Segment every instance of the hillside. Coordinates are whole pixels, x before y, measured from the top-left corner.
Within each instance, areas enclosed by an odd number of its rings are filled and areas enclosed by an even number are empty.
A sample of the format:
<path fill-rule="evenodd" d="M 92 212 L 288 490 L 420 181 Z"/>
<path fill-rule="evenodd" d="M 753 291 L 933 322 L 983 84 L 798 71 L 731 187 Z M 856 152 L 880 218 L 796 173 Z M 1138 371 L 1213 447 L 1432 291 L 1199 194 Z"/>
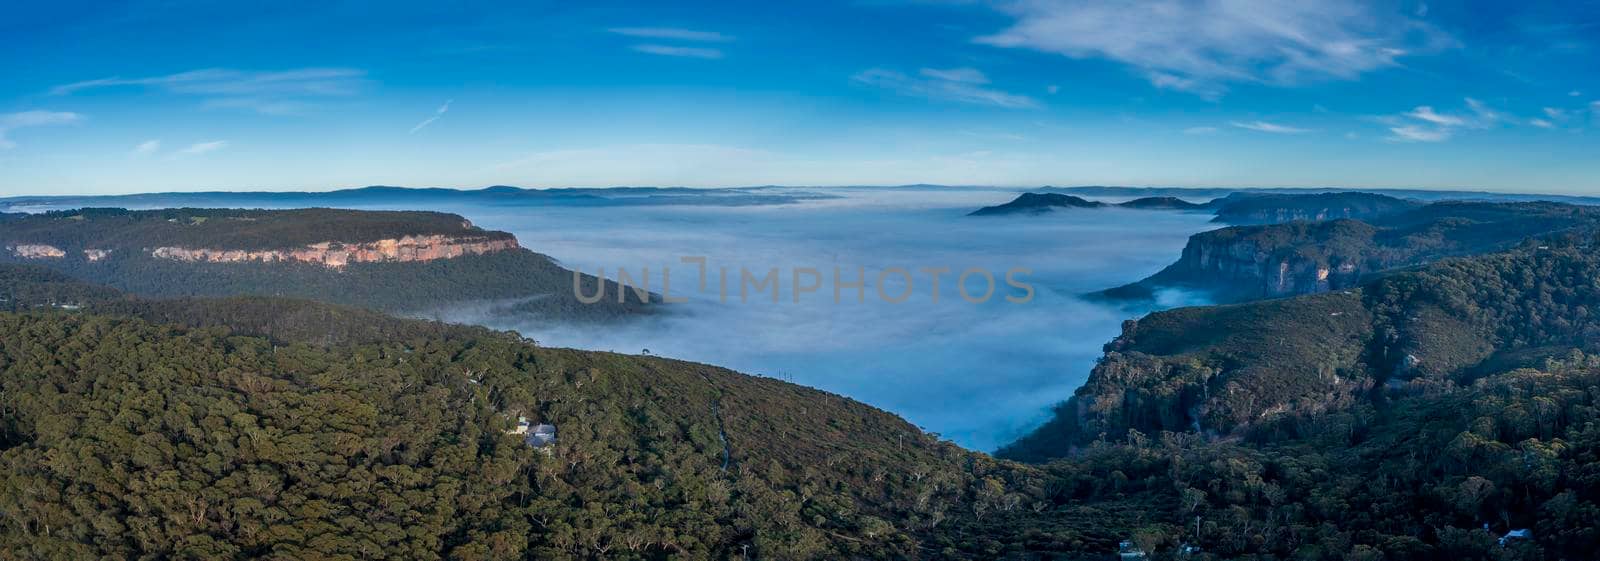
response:
<path fill-rule="evenodd" d="M 1189 210 L 1200 210 L 1211 208 L 1210 203 L 1194 203 L 1175 197 L 1143 197 L 1116 204 L 1115 206 L 1124 208 L 1143 209 Z"/>
<path fill-rule="evenodd" d="M 836 395 L 703 365 L 649 357 L 537 347 L 512 333 L 395 318 L 318 303 L 259 298 L 147 300 L 106 292 L 80 309 L 0 314 L 0 513 L 0 550 L 27 558 L 139 557 L 236 558 L 371 557 L 440 559 L 728 557 L 747 554 L 764 558 L 993 558 L 1008 552 L 1106 551 L 1136 518 L 1087 506 L 1059 509 L 1046 472 L 961 450 L 889 414 Z M 538 450 L 507 434 L 518 416 L 557 426 L 556 444 Z M 35 281 L 38 269 L 0 265 L 0 291 Z"/>
<path fill-rule="evenodd" d="M 1600 208 L 1556 203 L 1496 203 L 1442 202 L 1366 220 L 1339 219 L 1326 221 L 1228 227 L 1191 236 L 1178 261 L 1146 279 L 1097 294 L 1111 299 L 1147 299 L 1157 290 L 1173 288 L 1202 292 L 1217 302 L 1237 302 L 1263 298 L 1319 293 L 1355 287 L 1373 274 L 1450 257 L 1504 250 L 1526 239 L 1600 224 Z"/>
<path fill-rule="evenodd" d="M 1381 194 L 1361 192 L 1344 192 L 1293 194 L 1263 194 L 1238 192 L 1212 202 L 1216 210 L 1215 222 L 1238 225 L 1281 223 L 1295 221 L 1317 221 L 1337 219 L 1370 219 L 1417 208 L 1422 203 Z"/>
<path fill-rule="evenodd" d="M 1418 270 L 1391 274 L 1364 286 L 1331 293 L 1224 306 L 1185 308 L 1156 313 L 1125 324 L 1123 334 L 1106 346 L 1106 354 L 1074 397 L 1057 409 L 1055 420 L 1002 453 L 1009 457 L 1036 459 L 1062 455 L 1105 434 L 1115 438 L 1129 429 L 1195 431 L 1216 435 L 1291 431 L 1295 420 L 1397 393 L 1433 392 L 1471 384 L 1484 373 L 1539 363 L 1545 357 L 1589 347 L 1600 335 L 1600 327 L 1590 313 L 1600 302 L 1600 257 L 1594 256 L 1592 233 L 1530 243 L 1509 252 L 1444 261 Z"/>
<path fill-rule="evenodd" d="M 171 297 L 255 295 L 306 298 L 393 312 L 422 313 L 460 302 L 488 300 L 525 300 L 518 310 L 558 320 L 608 320 L 650 310 L 633 294 L 620 303 L 613 297 L 586 306 L 573 295 L 574 274 L 545 256 L 521 248 L 511 234 L 480 229 L 458 215 L 430 212 L 355 211 L 328 209 L 267 210 L 191 209 L 132 211 L 117 209 L 86 209 L 33 215 L 0 222 L 0 262 L 37 264 L 77 278 L 145 296 Z M 586 294 L 593 294 L 599 280 L 586 274 L 580 278 Z M 619 294 L 618 286 L 608 281 L 606 294 Z"/>
<path fill-rule="evenodd" d="M 1121 203 L 1106 203 L 1088 200 L 1069 194 L 1047 192 L 1043 193 L 1023 193 L 1011 202 L 982 208 L 968 214 L 972 216 L 988 216 L 1022 214 L 1041 214 L 1051 210 L 1063 208 L 1123 208 L 1149 210 L 1214 211 L 1214 222 L 1234 224 L 1271 224 L 1298 221 L 1319 221 L 1337 219 L 1372 219 L 1417 208 L 1421 203 L 1374 193 L 1354 192 L 1300 193 L 1291 194 L 1232 192 L 1225 196 L 1202 203 L 1191 202 L 1174 196 L 1150 196 L 1132 199 Z"/>
<path fill-rule="evenodd" d="M 1011 201 L 1000 205 L 981 208 L 968 214 L 968 216 L 993 216 L 1017 214 L 1040 214 L 1062 208 L 1097 208 L 1108 206 L 1104 203 L 1092 201 L 1069 195 L 1053 194 L 1023 193 Z"/>

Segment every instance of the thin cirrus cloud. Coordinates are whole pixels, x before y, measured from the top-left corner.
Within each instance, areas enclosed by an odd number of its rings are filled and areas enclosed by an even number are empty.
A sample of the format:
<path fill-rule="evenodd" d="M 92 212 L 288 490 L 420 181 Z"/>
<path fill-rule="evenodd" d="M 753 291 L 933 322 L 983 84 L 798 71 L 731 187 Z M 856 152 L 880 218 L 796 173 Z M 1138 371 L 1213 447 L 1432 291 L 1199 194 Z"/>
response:
<path fill-rule="evenodd" d="M 667 56 L 704 59 L 720 59 L 724 56 L 721 50 L 712 48 L 675 46 L 654 44 L 642 44 L 629 47 L 635 51 L 650 54 Z"/>
<path fill-rule="evenodd" d="M 137 157 L 146 157 L 158 152 L 161 146 L 161 142 L 157 139 L 153 139 L 142 142 L 133 149 L 132 154 Z"/>
<path fill-rule="evenodd" d="M 9 138 L 9 133 L 14 130 L 33 127 L 74 124 L 83 121 L 84 117 L 78 113 L 36 110 L 4 114 L 0 114 L 0 149 L 8 149 L 16 147 L 16 143 Z"/>
<path fill-rule="evenodd" d="M 58 96 L 72 95 L 83 91 L 122 87 L 137 87 L 154 89 L 173 94 L 205 97 L 204 108 L 241 108 L 265 114 L 297 114 L 309 106 L 307 99 L 349 96 L 358 93 L 366 84 L 364 71 L 347 68 L 305 68 L 280 71 L 248 71 L 212 68 L 144 78 L 111 77 L 76 82 L 53 87 L 49 93 Z"/>
<path fill-rule="evenodd" d="M 174 153 L 174 157 L 197 156 L 221 150 L 227 147 L 229 143 L 226 141 L 211 141 L 192 144 Z"/>
<path fill-rule="evenodd" d="M 719 32 L 667 27 L 617 27 L 608 29 L 607 32 L 629 37 L 667 42 L 674 41 L 697 43 L 725 43 L 733 41 L 734 37 Z M 653 55 L 713 60 L 723 58 L 724 54 L 721 49 L 703 46 L 692 46 L 676 45 L 653 42 L 632 45 L 628 48 L 634 51 Z"/>
<path fill-rule="evenodd" d="M 1482 101 L 1472 98 L 1464 98 L 1467 112 L 1453 113 L 1442 113 L 1429 106 L 1419 106 L 1397 116 L 1379 117 L 1378 121 L 1387 126 L 1389 134 L 1385 139 L 1391 142 L 1421 142 L 1425 143 L 1442 142 L 1450 139 L 1463 130 L 1487 129 L 1499 123 L 1509 121 L 1508 116 L 1492 108 Z"/>
<path fill-rule="evenodd" d="M 1259 120 L 1246 122 L 1235 121 L 1229 122 L 1230 126 L 1237 128 L 1259 132 L 1278 134 L 1300 134 L 1307 133 L 1312 131 L 1308 129 L 1278 124 Z"/>
<path fill-rule="evenodd" d="M 924 68 L 915 77 L 890 69 L 874 68 L 855 75 L 853 81 L 860 84 L 886 89 L 907 96 L 1013 109 L 1028 109 L 1040 107 L 1039 102 L 1028 96 L 1006 92 L 989 86 L 989 79 L 982 72 L 970 68 L 940 69 Z"/>
<path fill-rule="evenodd" d="M 734 37 L 717 32 L 664 27 L 618 27 L 607 29 L 610 33 L 631 37 L 662 40 L 672 40 L 702 42 L 732 42 Z"/>
<path fill-rule="evenodd" d="M 1287 86 L 1323 80 L 1355 80 L 1365 73 L 1396 66 L 1401 57 L 1437 52 L 1457 46 L 1456 40 L 1413 14 L 1384 12 L 1352 0 L 1331 0 L 1323 2 L 1281 2 L 1274 0 L 1161 0 L 1149 2 L 1097 2 L 1086 0 L 1021 0 L 998 8 L 1015 20 L 1007 29 L 974 39 L 977 43 L 1000 47 L 1029 49 L 1078 59 L 1103 58 L 1129 65 L 1156 87 L 1188 92 L 1212 99 L 1222 96 L 1234 82 Z"/>
<path fill-rule="evenodd" d="M 453 101 L 453 99 L 446 101 L 444 104 L 437 108 L 434 114 L 414 126 L 410 130 L 408 134 L 414 134 L 420 130 L 430 125 L 448 112 Z"/>

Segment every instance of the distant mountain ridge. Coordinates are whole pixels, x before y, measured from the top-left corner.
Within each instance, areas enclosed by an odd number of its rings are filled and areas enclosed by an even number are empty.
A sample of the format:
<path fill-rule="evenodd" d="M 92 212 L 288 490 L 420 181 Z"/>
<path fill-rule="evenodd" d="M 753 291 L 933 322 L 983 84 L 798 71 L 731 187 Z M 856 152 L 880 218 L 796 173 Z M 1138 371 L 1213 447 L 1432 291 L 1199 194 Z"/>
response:
<path fill-rule="evenodd" d="M 629 187 L 530 189 L 501 185 L 478 189 L 424 188 L 375 186 L 327 191 L 239 191 L 172 192 L 122 195 L 77 195 L 0 197 L 0 210 L 21 211 L 91 207 L 128 207 L 151 208 L 189 207 L 212 208 L 274 208 L 382 204 L 394 206 L 425 205 L 454 202 L 492 205 L 589 206 L 688 205 L 735 206 L 789 204 L 806 200 L 834 198 L 823 193 L 765 192 L 763 188 L 700 189 L 681 187 Z"/>
<path fill-rule="evenodd" d="M 1261 224 L 1307 220 L 1316 221 L 1340 218 L 1373 218 L 1418 207 L 1423 203 L 1380 194 L 1361 192 L 1341 192 L 1298 194 L 1279 194 L 1235 192 L 1203 203 L 1193 202 L 1170 196 L 1151 196 L 1114 203 L 1087 200 L 1077 196 L 1053 192 L 1035 193 L 1024 193 L 1004 204 L 981 208 L 968 215 L 973 216 L 990 216 L 1020 214 L 1036 215 L 1060 208 L 1119 208 L 1190 211 L 1212 210 L 1215 214 L 1214 222 L 1233 224 Z"/>
<path fill-rule="evenodd" d="M 1020 214 L 1041 214 L 1057 209 L 1090 208 L 1107 208 L 1111 207 L 1152 210 L 1198 210 L 1210 208 L 1209 204 L 1193 203 L 1173 197 L 1147 197 L 1119 203 L 1109 203 L 1097 201 L 1091 201 L 1075 196 L 1056 193 L 1023 193 L 1011 201 L 1003 204 L 981 208 L 968 214 L 968 216 L 996 216 Z"/>

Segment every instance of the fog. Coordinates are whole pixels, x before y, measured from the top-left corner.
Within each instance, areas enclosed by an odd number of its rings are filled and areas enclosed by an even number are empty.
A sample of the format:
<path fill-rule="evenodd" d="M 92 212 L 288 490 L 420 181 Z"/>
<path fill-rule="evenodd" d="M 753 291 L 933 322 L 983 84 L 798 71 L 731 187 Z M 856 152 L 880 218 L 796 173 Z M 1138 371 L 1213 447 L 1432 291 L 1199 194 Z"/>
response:
<path fill-rule="evenodd" d="M 1068 210 L 1042 216 L 966 217 L 967 211 L 1013 199 L 1015 192 L 986 189 L 828 189 L 836 197 L 769 206 L 461 207 L 440 209 L 464 214 L 480 226 L 513 232 L 525 247 L 550 255 L 569 267 L 615 279 L 619 266 L 637 280 L 648 267 L 651 290 L 662 291 L 663 268 L 671 269 L 671 296 L 688 298 L 688 303 L 663 304 L 666 313 L 652 319 L 599 329 L 448 313 L 444 318 L 517 330 L 545 345 L 657 355 L 713 364 L 834 392 L 883 408 L 969 448 L 991 451 L 1045 421 L 1050 406 L 1067 398 L 1084 380 L 1102 348 L 1136 312 L 1088 302 L 1076 295 L 1137 280 L 1175 260 L 1189 235 L 1211 228 L 1206 214 L 1114 209 Z M 957 274 L 971 267 L 994 274 L 995 294 L 984 303 L 970 303 L 957 291 Z M 887 302 L 878 292 L 879 273 L 897 267 L 910 273 L 909 294 L 902 303 Z M 780 299 L 751 288 L 747 302 L 740 299 L 740 268 L 759 278 L 777 268 Z M 821 288 L 794 301 L 794 270 L 816 269 Z M 866 275 L 865 302 L 858 302 L 856 289 L 844 288 L 840 302 L 834 302 L 834 268 L 846 284 Z M 1005 282 L 1006 270 L 1031 269 L 1015 279 L 1035 287 L 1035 296 L 1024 304 L 1007 301 L 1027 294 Z M 886 274 L 883 291 L 896 300 L 908 289 L 904 274 Z M 699 268 L 682 257 L 704 257 L 708 273 L 706 292 L 699 292 Z M 934 303 L 931 278 L 922 268 L 946 268 Z M 974 299 L 986 291 L 983 276 L 973 275 L 966 286 Z M 728 269 L 726 302 L 719 294 L 719 269 Z M 1189 304 L 1181 295 L 1168 295 L 1164 305 Z M 812 274 L 801 272 L 804 286 L 817 283 Z"/>

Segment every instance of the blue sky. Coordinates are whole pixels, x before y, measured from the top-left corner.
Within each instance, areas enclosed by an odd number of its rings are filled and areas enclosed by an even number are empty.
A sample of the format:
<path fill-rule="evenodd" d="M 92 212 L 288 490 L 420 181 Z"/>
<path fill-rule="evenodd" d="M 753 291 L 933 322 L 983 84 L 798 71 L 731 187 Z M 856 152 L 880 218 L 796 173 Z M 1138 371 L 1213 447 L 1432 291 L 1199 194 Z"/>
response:
<path fill-rule="evenodd" d="M 103 193 L 216 189 L 323 190 L 375 184 L 418 186 L 811 185 L 936 183 L 1000 185 L 1381 186 L 1600 194 L 1600 3 L 1271 2 L 1262 0 L 1115 2 L 1044 1 L 662 2 L 313 2 L 241 3 L 169 1 L 35 2 L 9 7 L 0 32 L 0 194 Z"/>

